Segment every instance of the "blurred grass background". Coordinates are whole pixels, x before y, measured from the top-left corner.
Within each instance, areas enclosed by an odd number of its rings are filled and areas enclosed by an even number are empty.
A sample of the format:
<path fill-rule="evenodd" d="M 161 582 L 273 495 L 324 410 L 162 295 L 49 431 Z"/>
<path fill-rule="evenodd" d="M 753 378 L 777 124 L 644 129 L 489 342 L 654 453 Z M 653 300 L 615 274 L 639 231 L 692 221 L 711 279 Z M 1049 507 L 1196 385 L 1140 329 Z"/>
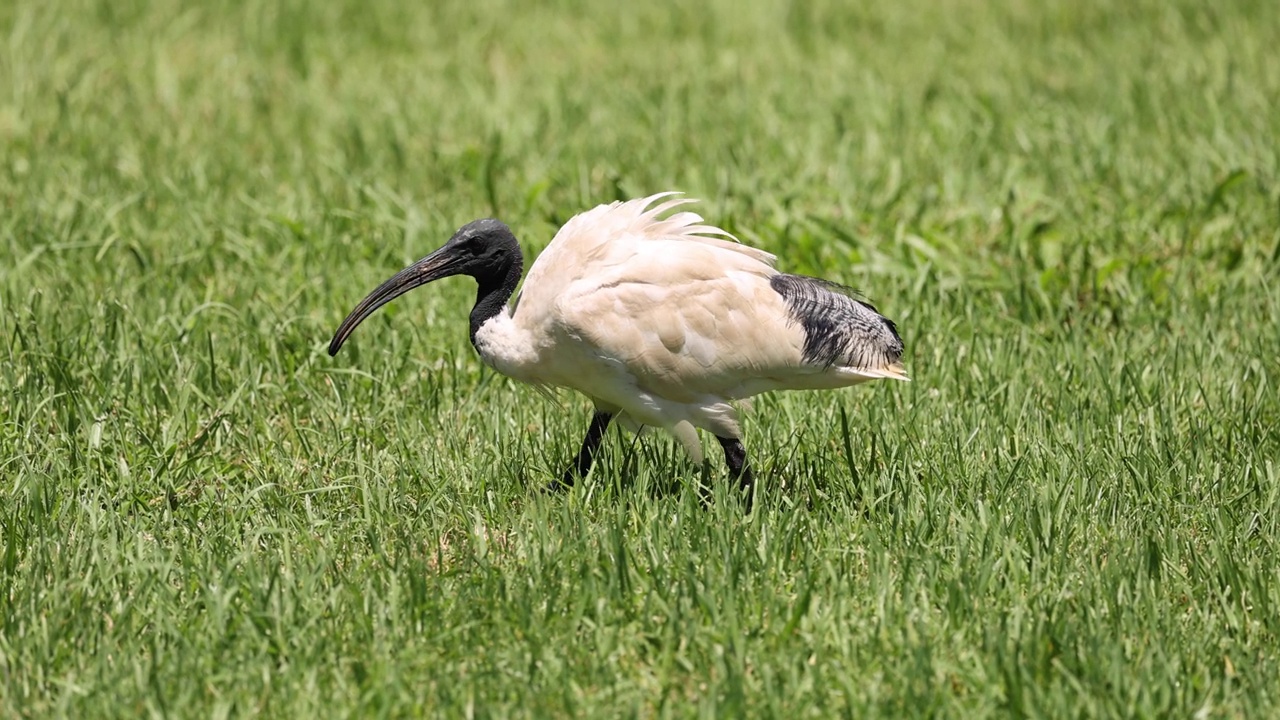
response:
<path fill-rule="evenodd" d="M 1280 514 L 1280 352 L 1279 16 L 1267 2 L 737 2 L 617 4 L 588 2 L 18 2 L 0 5 L 0 715 L 19 716 L 459 715 L 1268 716 L 1280 705 L 1278 525 Z M 465 339 L 470 284 L 456 279 L 387 307 L 335 361 L 322 352 L 335 324 L 369 288 L 476 216 L 499 215 L 535 254 L 570 215 L 597 203 L 669 189 L 688 191 L 711 221 L 780 256 L 782 267 L 855 285 L 903 329 L 913 384 L 762 398 L 748 418 L 746 439 L 765 493 L 752 517 L 725 496 L 703 510 L 692 488 L 699 474 L 666 439 L 612 435 L 592 479 L 566 498 L 534 493 L 573 453 L 589 416 L 585 401 L 567 393 L 556 405 L 482 368 Z"/>

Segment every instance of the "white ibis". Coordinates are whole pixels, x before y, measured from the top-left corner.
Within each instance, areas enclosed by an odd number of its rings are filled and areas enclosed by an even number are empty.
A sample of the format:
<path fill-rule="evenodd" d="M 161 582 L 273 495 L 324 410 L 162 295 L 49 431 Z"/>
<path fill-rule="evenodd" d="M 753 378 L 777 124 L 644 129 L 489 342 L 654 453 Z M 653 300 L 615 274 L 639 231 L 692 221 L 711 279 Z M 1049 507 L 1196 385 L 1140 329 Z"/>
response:
<path fill-rule="evenodd" d="M 468 275 L 478 282 L 477 300 L 470 314 L 470 339 L 482 360 L 504 375 L 535 386 L 572 388 L 591 398 L 596 409 L 578 454 L 558 484 L 566 487 L 587 474 L 606 427 L 615 419 L 632 428 L 661 427 L 677 437 L 696 463 L 703 459 L 696 427 L 711 431 L 721 443 L 728 467 L 751 502 L 752 483 L 734 402 L 771 390 L 839 388 L 881 378 L 908 379 L 900 362 L 904 347 L 893 323 L 839 284 L 777 271 L 774 255 L 745 245 L 690 211 L 661 215 L 689 201 L 666 194 L 600 206 L 569 219 L 533 265 L 515 302 L 507 305 L 521 278 L 523 258 L 513 231 L 496 219 L 481 219 L 461 227 L 444 246 L 385 281 L 356 306 L 337 329 L 328 350 L 334 356 L 359 323 L 383 305 L 414 288 L 452 275 Z"/>

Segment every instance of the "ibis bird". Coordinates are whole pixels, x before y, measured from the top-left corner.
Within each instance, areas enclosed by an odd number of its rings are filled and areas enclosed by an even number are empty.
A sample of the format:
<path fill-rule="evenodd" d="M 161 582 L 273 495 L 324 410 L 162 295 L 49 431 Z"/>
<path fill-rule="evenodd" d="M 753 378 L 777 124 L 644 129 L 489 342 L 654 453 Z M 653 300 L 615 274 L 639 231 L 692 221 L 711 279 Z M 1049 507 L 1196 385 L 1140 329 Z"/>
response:
<path fill-rule="evenodd" d="M 479 287 L 470 318 L 470 340 L 483 361 L 504 375 L 541 388 L 571 388 L 588 396 L 596 408 L 579 452 L 555 486 L 569 486 L 588 473 L 606 428 L 615 420 L 631 428 L 657 427 L 674 434 L 696 463 L 703 461 L 698 427 L 717 437 L 730 470 L 750 503 L 754 487 L 734 402 L 771 390 L 836 388 L 884 378 L 907 380 L 901 361 L 904 347 L 894 323 L 843 286 L 820 279 L 777 271 L 775 255 L 743 244 L 691 211 L 669 212 L 691 200 L 665 193 L 601 206 L 571 217 L 533 264 L 516 299 L 509 303 L 522 277 L 523 256 L 510 227 L 495 219 L 480 219 L 462 226 L 442 247 L 399 272 L 362 299 L 339 326 L 328 348 L 335 356 L 357 326 L 380 307 L 416 287 L 454 275 L 470 275 Z"/>

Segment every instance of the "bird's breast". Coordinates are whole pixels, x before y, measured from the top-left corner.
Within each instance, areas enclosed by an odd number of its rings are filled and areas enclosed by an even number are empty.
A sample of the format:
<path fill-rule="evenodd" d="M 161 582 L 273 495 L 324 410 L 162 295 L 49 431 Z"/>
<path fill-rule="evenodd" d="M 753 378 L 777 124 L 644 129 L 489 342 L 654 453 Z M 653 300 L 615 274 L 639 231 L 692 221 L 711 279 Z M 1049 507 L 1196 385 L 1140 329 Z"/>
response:
<path fill-rule="evenodd" d="M 539 359 L 539 343 L 529 332 L 521 328 L 505 309 L 483 323 L 475 334 L 474 345 L 482 360 L 500 373 L 520 381 L 540 384 L 544 382 L 538 375 Z"/>

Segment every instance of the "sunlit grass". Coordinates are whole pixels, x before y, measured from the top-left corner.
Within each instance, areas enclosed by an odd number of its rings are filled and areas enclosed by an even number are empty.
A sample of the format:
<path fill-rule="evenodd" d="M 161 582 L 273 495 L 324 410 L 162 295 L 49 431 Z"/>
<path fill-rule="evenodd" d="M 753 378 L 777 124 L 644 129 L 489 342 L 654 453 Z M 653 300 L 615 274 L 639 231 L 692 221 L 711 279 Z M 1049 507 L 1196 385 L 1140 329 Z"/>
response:
<path fill-rule="evenodd" d="M 89 1 L 0 3 L 0 716 L 592 715 L 1268 717 L 1280 708 L 1280 191 L 1279 16 L 1267 3 L 1109 2 L 707 3 L 317 3 L 245 1 L 220 5 Z M 323 352 L 336 323 L 367 290 L 477 216 L 500 215 L 534 254 L 569 216 L 594 204 L 669 189 L 688 191 L 709 219 L 780 256 L 782 266 L 857 286 L 903 331 L 913 383 L 759 398 L 747 417 L 745 442 L 762 482 L 757 511 L 745 518 L 718 463 L 707 472 L 713 502 L 698 501 L 701 473 L 668 438 L 610 433 L 592 478 L 564 497 L 536 492 L 574 455 L 590 406 L 568 392 L 554 403 L 483 368 L 466 341 L 470 281 L 451 279 L 398 301 L 367 322 L 336 360 Z"/>

